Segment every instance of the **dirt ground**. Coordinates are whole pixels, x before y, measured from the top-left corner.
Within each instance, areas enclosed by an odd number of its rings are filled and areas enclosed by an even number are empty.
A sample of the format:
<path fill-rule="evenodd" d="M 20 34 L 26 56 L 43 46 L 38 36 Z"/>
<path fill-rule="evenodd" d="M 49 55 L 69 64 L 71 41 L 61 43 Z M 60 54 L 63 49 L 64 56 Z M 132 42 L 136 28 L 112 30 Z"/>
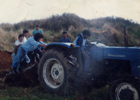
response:
<path fill-rule="evenodd" d="M 4 84 L 6 84 L 10 86 L 19 86 L 26 87 L 35 86 L 39 84 L 37 72 L 37 66 L 29 70 L 27 70 L 27 71 L 20 74 L 12 74 L 7 76 L 4 82 Z M 0 80 L 3 80 L 6 74 L 10 72 L 11 65 L 12 63 L 12 59 L 11 55 L 12 53 L 5 51 L 0 51 Z"/>
<path fill-rule="evenodd" d="M 34 94 L 36 94 L 36 98 L 38 98 L 38 100 L 45 98 L 46 100 L 46 95 L 48 99 L 59 100 L 100 100 L 102 99 L 93 99 L 93 96 L 91 95 L 94 95 L 94 98 L 97 98 L 101 96 L 102 95 L 105 95 L 103 100 L 109 100 L 108 95 L 106 95 L 104 94 L 108 94 L 108 92 L 106 92 L 106 89 L 98 90 L 94 90 L 89 93 L 88 92 L 88 96 L 86 95 L 76 94 L 70 97 L 68 96 L 57 96 L 56 95 L 57 94 L 47 94 L 41 86 L 40 88 L 40 82 L 38 81 L 37 66 L 33 67 L 32 69 L 28 70 L 25 72 L 18 74 L 13 74 L 6 76 L 6 78 L 5 75 L 10 72 L 10 68 L 12 63 L 11 53 L 6 51 L 0 51 L 0 92 L 3 92 L 0 95 L 0 99 L 3 98 L 3 100 L 10 100 L 6 98 L 8 96 L 10 99 L 15 100 L 15 98 L 20 99 L 18 98 L 22 98 L 21 100 L 24 98 L 27 100 L 31 100 L 32 96 L 33 98 Z M 5 78 L 6 79 L 3 81 L 1 80 Z M 65 99 L 67 98 L 73 98 L 71 99 Z M 6 96 L 3 95 L 5 94 Z M 18 90 L 18 94 L 17 92 Z M 22 93 L 22 97 L 21 95 Z"/>
<path fill-rule="evenodd" d="M 10 70 L 10 69 L 12 62 L 12 58 L 11 54 L 13 53 L 5 51 L 0 51 L 0 71 Z"/>

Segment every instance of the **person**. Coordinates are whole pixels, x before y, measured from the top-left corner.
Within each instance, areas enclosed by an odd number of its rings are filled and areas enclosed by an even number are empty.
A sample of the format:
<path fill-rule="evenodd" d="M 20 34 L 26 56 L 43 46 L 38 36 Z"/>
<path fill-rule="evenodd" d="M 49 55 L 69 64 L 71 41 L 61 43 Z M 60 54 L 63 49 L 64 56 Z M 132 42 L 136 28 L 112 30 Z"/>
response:
<path fill-rule="evenodd" d="M 33 54 L 35 55 L 31 58 L 34 58 L 36 55 L 36 59 L 38 63 L 40 61 L 38 60 L 42 57 L 43 53 L 41 50 L 43 48 L 44 49 L 42 46 L 41 48 L 37 48 L 32 52 L 29 53 L 29 57 L 30 56 Z M 36 25 L 36 30 L 35 28 L 32 33 L 33 37 L 36 33 L 40 33 L 43 34 L 43 31 L 41 30 L 39 25 Z M 40 42 L 39 40 L 40 44 L 41 44 L 48 45 L 40 40 Z M 42 40 L 43 40 L 43 39 L 42 38 Z M 39 55 L 39 56 L 38 57 L 38 55 Z M 34 61 L 33 60 L 33 62 L 34 62 Z"/>
<path fill-rule="evenodd" d="M 81 33 L 79 33 L 74 42 L 76 45 L 80 46 L 82 53 L 83 63 L 84 61 L 83 65 L 84 69 L 84 72 L 88 72 L 89 71 L 90 63 L 90 52 L 87 50 L 86 50 L 85 46 L 86 48 L 86 44 L 90 44 L 87 40 L 88 36 L 89 38 L 90 36 L 91 35 L 89 30 L 85 30 Z"/>
<path fill-rule="evenodd" d="M 23 30 L 24 40 L 23 38 L 23 42 L 24 44 L 27 40 L 28 34 L 29 36 L 29 31 L 27 30 Z"/>
<path fill-rule="evenodd" d="M 70 39 L 68 38 L 67 37 L 67 32 L 63 32 L 62 35 L 63 38 L 60 39 L 60 42 L 66 42 L 71 43 Z"/>
<path fill-rule="evenodd" d="M 43 54 L 42 50 L 43 52 L 45 48 L 43 47 L 37 47 L 34 51 L 28 52 L 28 56 L 31 58 L 31 62 L 34 63 L 35 62 L 35 58 L 36 56 L 36 61 L 39 62 L 41 57 L 43 56 Z M 42 39 L 39 41 L 40 44 L 47 45 L 47 43 L 44 43 Z"/>
<path fill-rule="evenodd" d="M 12 54 L 12 59 L 13 61 L 17 53 L 17 51 L 19 47 L 19 46 L 23 44 L 24 36 L 25 35 L 21 34 L 18 36 L 18 40 L 16 42 L 15 40 L 14 48 L 14 52 Z M 26 54 L 25 56 L 26 60 L 26 64 L 29 64 L 30 62 L 30 60 L 28 56 Z M 23 33 L 24 33 L 24 32 L 23 31 Z"/>
<path fill-rule="evenodd" d="M 43 34 L 43 31 L 41 30 L 39 25 L 36 25 L 36 30 L 35 28 L 32 33 L 33 37 L 36 33 L 40 33 Z"/>
<path fill-rule="evenodd" d="M 26 56 L 28 51 L 29 52 L 34 51 L 39 45 L 39 47 L 43 47 L 46 48 L 46 45 L 41 44 L 38 42 L 42 39 L 40 38 L 43 38 L 43 35 L 40 33 L 36 33 L 35 36 L 30 37 L 25 43 L 20 46 L 19 46 L 15 59 L 13 61 L 11 68 L 16 72 L 20 72 L 20 69 L 19 71 L 21 61 L 26 57 L 25 54 Z"/>
<path fill-rule="evenodd" d="M 21 43 L 25 43 L 27 40 L 28 35 L 29 37 L 29 31 L 25 29 L 24 31 L 23 29 L 23 36 L 24 34 L 23 42 Z M 30 62 L 30 59 L 27 54 L 25 58 L 26 60 L 26 66 L 28 66 Z"/>
<path fill-rule="evenodd" d="M 14 50 L 12 54 L 12 59 L 13 61 L 15 57 L 17 52 L 18 47 L 22 44 L 23 44 L 23 40 L 24 36 L 25 35 L 21 34 L 18 36 L 18 40 L 15 41 L 14 46 Z"/>

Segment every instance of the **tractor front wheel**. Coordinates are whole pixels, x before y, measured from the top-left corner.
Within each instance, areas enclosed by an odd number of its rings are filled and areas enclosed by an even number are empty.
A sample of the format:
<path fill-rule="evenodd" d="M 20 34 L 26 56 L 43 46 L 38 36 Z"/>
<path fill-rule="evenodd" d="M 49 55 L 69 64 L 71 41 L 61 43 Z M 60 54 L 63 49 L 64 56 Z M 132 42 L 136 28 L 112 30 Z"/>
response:
<path fill-rule="evenodd" d="M 132 79 L 128 79 L 130 78 L 126 79 L 119 79 L 113 82 L 111 86 L 110 87 L 110 96 L 111 100 L 140 100 L 140 93 L 139 89 L 140 89 L 138 85 L 139 85 L 136 80 Z"/>

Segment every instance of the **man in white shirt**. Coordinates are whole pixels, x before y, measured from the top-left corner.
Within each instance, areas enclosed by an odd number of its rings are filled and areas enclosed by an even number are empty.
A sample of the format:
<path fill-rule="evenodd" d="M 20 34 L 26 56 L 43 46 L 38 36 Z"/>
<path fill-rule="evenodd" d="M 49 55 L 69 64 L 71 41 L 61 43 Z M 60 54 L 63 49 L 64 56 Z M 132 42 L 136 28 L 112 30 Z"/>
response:
<path fill-rule="evenodd" d="M 23 33 L 24 37 L 23 42 L 24 44 L 27 40 L 27 38 L 29 34 L 28 30 L 24 30 Z"/>
<path fill-rule="evenodd" d="M 24 44 L 27 40 L 27 38 L 29 34 L 28 30 L 23 30 L 23 34 L 22 35 L 18 35 L 22 37 L 22 39 L 18 39 L 15 43 L 15 46 L 14 51 L 12 55 L 12 57 L 13 61 L 15 57 L 19 46 L 22 44 Z M 26 63 L 29 64 L 30 62 L 30 58 L 26 55 L 25 59 L 26 57 Z M 22 41 L 21 42 L 21 40 L 22 40 Z"/>
<path fill-rule="evenodd" d="M 12 59 L 14 59 L 16 55 L 18 47 L 22 44 L 23 44 L 23 40 L 24 36 L 25 35 L 21 34 L 18 36 L 18 40 L 15 41 L 14 46 L 14 52 L 12 54 Z"/>

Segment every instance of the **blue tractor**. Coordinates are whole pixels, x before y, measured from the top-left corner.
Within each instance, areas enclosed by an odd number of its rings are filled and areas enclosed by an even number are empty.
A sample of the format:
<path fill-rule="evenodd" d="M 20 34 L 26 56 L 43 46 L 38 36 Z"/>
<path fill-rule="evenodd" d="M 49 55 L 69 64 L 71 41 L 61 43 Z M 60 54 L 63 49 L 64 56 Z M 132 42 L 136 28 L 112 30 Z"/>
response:
<path fill-rule="evenodd" d="M 140 76 L 140 48 L 138 47 L 123 47 L 107 46 L 101 43 L 95 42 L 91 42 L 91 46 L 86 46 L 86 49 L 90 52 L 91 56 L 90 63 L 90 67 L 91 74 L 83 73 L 83 65 L 84 61 L 83 61 L 80 47 L 75 45 L 71 43 L 51 43 L 47 46 L 45 54 L 44 54 L 39 63 L 38 71 L 39 79 L 39 80 L 41 84 L 45 90 L 51 93 L 54 93 L 63 94 L 75 89 L 86 88 L 86 86 L 90 86 L 101 87 L 108 85 L 110 86 L 109 92 L 111 100 L 140 100 L 140 90 L 139 86 Z"/>

